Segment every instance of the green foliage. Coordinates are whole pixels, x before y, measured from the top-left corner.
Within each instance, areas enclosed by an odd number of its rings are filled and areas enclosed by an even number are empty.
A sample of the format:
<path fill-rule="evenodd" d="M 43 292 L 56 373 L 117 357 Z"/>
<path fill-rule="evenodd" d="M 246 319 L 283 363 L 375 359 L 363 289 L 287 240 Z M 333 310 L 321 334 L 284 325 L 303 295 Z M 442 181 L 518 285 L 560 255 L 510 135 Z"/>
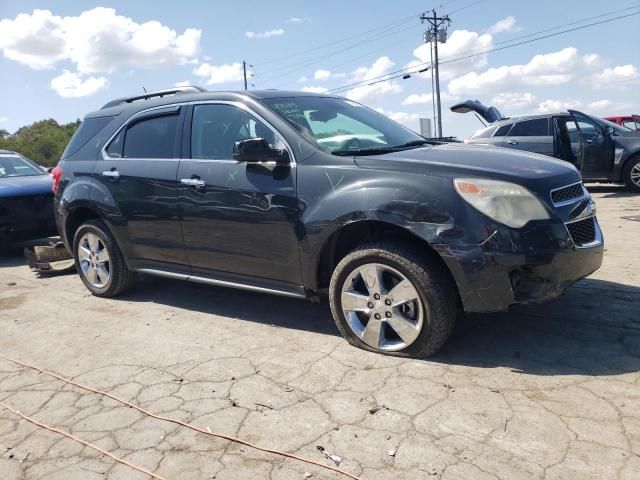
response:
<path fill-rule="evenodd" d="M 55 166 L 57 163 L 65 147 L 80 124 L 80 120 L 61 125 L 56 121 L 52 119 L 48 119 L 35 122 L 29 126 L 22 127 L 14 133 L 10 134 L 5 130 L 0 130 L 0 149 L 13 150 L 23 155 L 41 165 L 46 166 Z"/>

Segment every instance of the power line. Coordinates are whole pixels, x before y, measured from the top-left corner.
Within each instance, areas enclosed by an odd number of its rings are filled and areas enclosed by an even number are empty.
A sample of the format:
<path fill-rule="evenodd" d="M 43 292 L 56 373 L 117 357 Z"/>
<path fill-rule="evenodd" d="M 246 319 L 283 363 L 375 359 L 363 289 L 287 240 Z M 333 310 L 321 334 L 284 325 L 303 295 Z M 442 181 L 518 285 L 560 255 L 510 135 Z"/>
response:
<path fill-rule="evenodd" d="M 415 15 L 407 16 L 393 22 L 382 25 L 335 41 L 317 46 L 310 49 L 301 50 L 297 52 L 261 62 L 261 63 L 255 65 L 261 66 L 273 63 L 276 63 L 282 60 L 288 60 L 293 57 L 297 57 L 301 55 L 305 55 L 311 52 L 319 50 L 342 43 L 355 38 L 361 37 L 370 33 L 385 29 L 391 26 L 395 26 L 401 24 L 408 23 L 409 21 L 413 21 L 418 14 Z"/>
<path fill-rule="evenodd" d="M 469 55 L 464 54 L 481 49 L 474 49 L 455 55 L 456 58 L 446 57 L 439 63 L 444 64 L 459 61 L 477 56 L 518 46 L 549 38 L 563 34 L 606 23 L 634 16 L 640 14 L 640 11 L 628 14 L 619 16 L 568 29 L 531 39 L 496 48 L 493 48 Z M 364 80 L 348 84 L 329 90 L 329 93 L 336 93 L 353 88 L 357 88 L 368 82 L 392 75 L 399 74 L 395 76 L 387 78 L 380 81 L 388 81 L 400 77 L 404 73 L 417 73 L 417 71 L 409 72 L 409 70 L 429 64 L 431 62 L 423 62 L 418 64 Z M 510 43 L 521 38 L 525 38 L 529 37 L 560 28 L 560 26 L 559 26 L 499 43 Z M 613 14 L 611 13 L 596 16 L 563 25 L 566 26 L 577 23 L 581 23 L 590 19 Z M 631 7 L 618 11 L 626 11 L 631 9 L 640 7 Z M 459 55 L 465 55 L 460 57 Z"/>

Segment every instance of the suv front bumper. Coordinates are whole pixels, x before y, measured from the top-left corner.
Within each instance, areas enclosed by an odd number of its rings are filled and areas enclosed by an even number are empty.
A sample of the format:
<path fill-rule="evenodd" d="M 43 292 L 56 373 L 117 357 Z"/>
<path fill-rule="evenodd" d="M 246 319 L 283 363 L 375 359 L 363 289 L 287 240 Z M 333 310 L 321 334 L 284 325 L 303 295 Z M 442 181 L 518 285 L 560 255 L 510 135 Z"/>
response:
<path fill-rule="evenodd" d="M 548 301 L 562 294 L 567 287 L 594 272 L 601 266 L 604 252 L 604 244 L 601 230 L 596 219 L 596 241 L 586 247 L 575 247 L 563 224 L 555 225 L 542 225 L 528 232 L 517 234 L 507 229 L 498 229 L 492 237 L 481 245 L 454 246 L 448 245 L 433 245 L 448 266 L 457 284 L 465 312 L 480 312 L 503 311 L 515 304 L 536 303 Z M 510 244 L 511 250 L 504 247 Z"/>

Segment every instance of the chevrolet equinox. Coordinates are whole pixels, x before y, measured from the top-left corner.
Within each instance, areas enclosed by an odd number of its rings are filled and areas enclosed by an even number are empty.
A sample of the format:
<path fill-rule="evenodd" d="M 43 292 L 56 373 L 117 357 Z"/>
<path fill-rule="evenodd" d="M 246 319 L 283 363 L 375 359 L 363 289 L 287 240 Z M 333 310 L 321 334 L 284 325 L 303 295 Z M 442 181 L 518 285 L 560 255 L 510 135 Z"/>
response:
<path fill-rule="evenodd" d="M 566 287 L 600 268 L 604 244 L 592 201 L 576 168 L 567 163 L 535 154 L 492 147 L 431 142 L 377 112 L 350 100 L 335 96 L 279 91 L 207 92 L 197 87 L 181 87 L 112 101 L 86 116 L 53 172 L 57 229 L 74 257 L 83 284 L 96 296 L 113 297 L 130 288 L 140 273 L 268 293 L 314 299 L 327 294 L 335 323 L 350 344 L 373 351 L 406 356 L 426 356 L 435 353 L 447 339 L 460 312 L 504 311 L 514 304 L 545 301 L 560 295 Z"/>

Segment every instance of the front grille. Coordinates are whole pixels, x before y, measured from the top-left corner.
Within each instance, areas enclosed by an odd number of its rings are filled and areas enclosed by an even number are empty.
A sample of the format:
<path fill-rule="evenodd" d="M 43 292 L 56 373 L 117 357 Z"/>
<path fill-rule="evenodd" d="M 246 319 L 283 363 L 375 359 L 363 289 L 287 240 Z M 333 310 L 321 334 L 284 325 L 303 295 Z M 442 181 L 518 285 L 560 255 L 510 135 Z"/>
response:
<path fill-rule="evenodd" d="M 583 196 L 584 194 L 582 183 L 578 183 L 571 185 L 555 190 L 551 192 L 551 198 L 553 203 L 556 204 L 569 200 Z"/>
<path fill-rule="evenodd" d="M 578 246 L 582 246 L 594 242 L 596 238 L 596 230 L 594 217 L 566 224 L 568 230 L 575 245 Z"/>

